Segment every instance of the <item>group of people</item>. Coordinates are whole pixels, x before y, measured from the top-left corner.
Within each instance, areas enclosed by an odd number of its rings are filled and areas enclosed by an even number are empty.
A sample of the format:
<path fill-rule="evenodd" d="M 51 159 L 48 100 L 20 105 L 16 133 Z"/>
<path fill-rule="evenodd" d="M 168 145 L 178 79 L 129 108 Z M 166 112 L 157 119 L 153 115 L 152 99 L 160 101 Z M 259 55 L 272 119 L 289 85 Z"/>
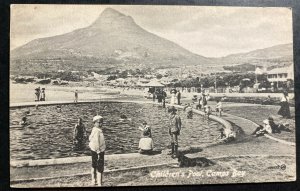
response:
<path fill-rule="evenodd" d="M 94 126 L 88 139 L 89 141 L 89 147 L 91 151 L 92 164 L 91 173 L 92 180 L 92 184 L 101 186 L 102 182 L 104 167 L 104 156 L 106 148 L 105 140 L 104 135 L 102 130 L 103 122 L 103 117 L 97 114 L 93 119 Z M 173 106 L 170 108 L 168 108 L 169 116 L 169 130 L 171 151 L 168 154 L 174 158 L 178 157 L 178 136 L 180 135 L 181 127 L 181 118 L 177 113 L 177 109 Z M 139 153 L 144 154 L 152 154 L 154 146 L 152 137 L 152 133 L 151 128 L 144 120 L 139 128 L 141 132 L 141 138 L 139 142 Z M 80 117 L 74 128 L 74 138 L 73 140 L 75 148 L 78 149 L 84 144 L 86 137 L 86 129 Z"/>
<path fill-rule="evenodd" d="M 168 107 L 169 119 L 169 127 L 168 131 L 170 136 L 170 140 L 171 152 L 168 154 L 171 155 L 173 159 L 174 158 L 178 157 L 178 136 L 180 135 L 181 127 L 182 127 L 181 123 L 181 119 L 179 115 L 177 113 L 177 109 L 173 106 L 169 108 Z M 152 132 L 150 126 L 147 125 L 147 122 L 144 121 L 139 129 L 140 130 L 142 131 L 141 138 L 139 142 L 139 153 L 144 154 L 152 154 L 154 146 L 152 136 Z"/>
<path fill-rule="evenodd" d="M 154 103 L 156 98 L 158 101 L 159 104 L 160 102 L 163 106 L 164 109 L 166 105 L 167 92 L 162 89 L 158 89 L 154 92 L 153 93 L 153 99 Z"/>
<path fill-rule="evenodd" d="M 212 107 L 207 104 L 207 102 L 210 98 L 209 94 L 202 93 L 198 99 L 197 95 L 194 95 L 192 99 L 192 104 L 189 103 L 185 105 L 184 109 L 187 113 L 187 118 L 191 119 L 193 116 L 193 114 L 192 109 L 194 108 L 198 110 L 202 110 L 203 109 L 205 116 L 204 120 L 205 119 L 209 119 L 209 117 L 212 113 L 213 111 Z M 216 101 L 215 111 L 217 115 L 222 116 L 223 107 L 222 104 L 222 98 Z"/>
<path fill-rule="evenodd" d="M 171 99 L 170 100 L 170 104 L 173 105 L 178 104 L 176 105 L 181 105 L 181 94 L 180 90 L 178 90 L 174 88 L 170 90 Z"/>
<path fill-rule="evenodd" d="M 266 119 L 263 121 L 263 125 L 259 125 L 252 134 L 253 135 L 257 136 L 261 136 L 265 134 L 281 133 L 283 131 L 291 132 L 292 131 L 288 128 L 289 124 L 276 124 L 274 121 L 273 117 L 268 117 L 268 119 Z"/>
<path fill-rule="evenodd" d="M 291 132 L 292 131 L 288 128 L 289 124 L 288 123 L 284 124 L 281 123 L 277 124 L 274 122 L 274 118 L 270 116 L 268 119 L 263 120 L 263 125 L 259 125 L 252 134 L 253 135 L 257 136 L 261 136 L 265 134 L 281 133 L 283 131 Z M 280 101 L 280 108 L 277 114 L 282 116 L 282 117 L 287 119 L 291 118 L 291 115 L 289 105 L 289 99 L 288 92 L 286 91 L 284 91 Z M 271 98 L 269 94 L 267 98 L 262 104 L 265 105 L 267 105 L 271 103 Z"/>
<path fill-rule="evenodd" d="M 209 94 L 202 93 L 198 99 L 196 95 L 195 95 L 192 100 L 193 100 L 194 103 L 196 103 L 196 109 L 200 109 L 204 108 L 207 104 L 207 102 L 210 98 Z"/>
<path fill-rule="evenodd" d="M 92 163 L 91 173 L 92 179 L 92 184 L 102 186 L 102 182 L 104 167 L 104 156 L 106 148 L 105 140 L 104 135 L 102 130 L 103 122 L 103 117 L 99 115 L 96 115 L 93 119 L 94 126 L 93 127 L 91 133 L 88 138 L 89 142 L 89 147 L 91 151 Z M 74 150 L 80 150 L 84 146 L 87 136 L 86 129 L 81 118 L 77 118 L 79 119 L 75 125 L 73 133 L 73 138 Z"/>
<path fill-rule="evenodd" d="M 46 98 L 45 92 L 45 88 L 41 88 L 39 87 L 35 89 L 35 97 L 36 97 L 35 101 L 45 101 L 45 96 Z"/>
<path fill-rule="evenodd" d="M 88 139 L 89 141 L 89 147 L 91 151 L 92 163 L 91 175 L 93 184 L 101 186 L 102 182 L 104 167 L 104 156 L 106 147 L 104 135 L 102 130 L 103 122 L 103 117 L 97 114 L 93 119 L 94 125 Z M 173 105 L 168 109 L 169 117 L 169 126 L 168 130 L 170 138 L 170 145 L 171 149 L 169 153 L 173 158 L 178 157 L 178 138 L 180 134 L 182 126 L 181 117 L 177 114 L 177 110 Z M 151 128 L 144 120 L 138 130 L 142 132 L 138 147 L 141 154 L 153 154 L 154 145 Z M 263 121 L 263 125 L 259 126 L 252 134 L 256 136 L 260 136 L 266 133 L 279 133 L 282 131 L 290 131 L 286 124 L 275 124 L 274 119 L 271 117 Z M 80 150 L 85 143 L 87 136 L 86 129 L 81 118 L 80 117 L 74 127 L 73 138 L 73 142 L 75 150 Z M 211 107 L 206 104 L 209 99 L 209 95 L 203 93 L 199 98 L 195 97 L 193 99 L 193 104 L 196 104 L 196 109 L 203 109 L 208 120 L 210 114 L 212 113 Z M 284 92 L 281 102 L 281 107 L 278 113 L 286 118 L 290 118 L 289 101 L 287 92 Z M 180 105 L 181 93 L 175 89 L 171 89 L 171 105 L 177 104 Z M 226 129 L 220 129 L 220 138 L 236 138 L 232 131 L 226 131 Z M 36 91 L 37 100 L 41 101 L 45 101 L 45 88 L 43 88 L 41 92 L 39 87 Z M 158 102 L 163 102 L 164 107 L 166 95 L 165 91 L 162 90 L 157 93 Z M 218 99 L 216 105 L 215 110 L 221 117 L 222 113 L 222 100 Z M 193 108 L 191 104 L 187 104 L 184 109 L 188 114 L 187 118 L 192 118 L 193 114 L 192 110 Z M 75 102 L 78 102 L 78 92 L 76 89 L 75 94 Z M 27 124 L 27 120 L 25 116 L 22 120 L 22 125 Z"/>

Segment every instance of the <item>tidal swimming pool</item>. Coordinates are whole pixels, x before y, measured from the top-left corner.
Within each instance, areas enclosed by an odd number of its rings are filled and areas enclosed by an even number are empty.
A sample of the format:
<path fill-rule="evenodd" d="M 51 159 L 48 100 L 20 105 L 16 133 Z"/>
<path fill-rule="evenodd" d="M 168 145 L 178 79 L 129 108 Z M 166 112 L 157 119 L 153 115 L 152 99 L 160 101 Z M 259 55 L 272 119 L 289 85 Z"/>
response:
<path fill-rule="evenodd" d="M 65 157 L 89 155 L 88 141 L 86 141 L 84 148 L 80 151 L 74 151 L 73 146 L 73 129 L 77 121 L 78 117 L 82 118 L 87 131 L 88 137 L 93 127 L 92 117 L 99 113 L 104 119 L 104 123 L 103 130 L 106 141 L 106 154 L 134 153 L 138 151 L 138 145 L 141 133 L 138 128 L 144 119 L 152 129 L 152 134 L 155 148 L 159 150 L 166 149 L 169 144 L 170 140 L 168 132 L 168 114 L 166 110 L 160 106 L 150 104 L 103 102 L 102 104 L 94 103 L 61 105 L 61 111 L 57 111 L 57 105 L 45 106 L 40 106 L 37 110 L 33 107 L 10 109 L 10 159 L 15 160 L 61 158 Z M 212 121 L 207 122 L 203 120 L 202 116 L 194 114 L 193 119 L 187 119 L 187 115 L 184 111 L 180 110 L 178 112 L 182 119 L 182 124 L 183 128 L 179 137 L 179 147 L 209 143 L 213 143 L 218 135 L 218 130 L 222 125 Z M 17 127 L 20 121 L 23 116 L 26 116 L 29 126 L 23 128 Z M 129 120 L 119 120 L 122 114 L 126 115 Z"/>

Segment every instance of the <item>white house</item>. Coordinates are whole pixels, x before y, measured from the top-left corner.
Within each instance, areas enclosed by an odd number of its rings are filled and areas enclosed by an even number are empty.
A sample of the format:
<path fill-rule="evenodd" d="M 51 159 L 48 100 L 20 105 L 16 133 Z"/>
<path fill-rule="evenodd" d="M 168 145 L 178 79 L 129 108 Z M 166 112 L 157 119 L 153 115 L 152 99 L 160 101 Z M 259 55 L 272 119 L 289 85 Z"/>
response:
<path fill-rule="evenodd" d="M 288 80 L 294 80 L 294 74 L 293 65 L 289 65 L 291 66 L 279 68 L 275 68 L 271 70 L 267 71 L 267 77 L 269 82 L 286 82 Z"/>
<path fill-rule="evenodd" d="M 294 72 L 293 65 L 289 65 L 291 66 L 279 68 L 275 68 L 271 70 L 267 71 L 267 78 L 270 83 L 271 81 L 271 86 L 279 88 L 287 86 L 289 80 L 294 80 Z"/>

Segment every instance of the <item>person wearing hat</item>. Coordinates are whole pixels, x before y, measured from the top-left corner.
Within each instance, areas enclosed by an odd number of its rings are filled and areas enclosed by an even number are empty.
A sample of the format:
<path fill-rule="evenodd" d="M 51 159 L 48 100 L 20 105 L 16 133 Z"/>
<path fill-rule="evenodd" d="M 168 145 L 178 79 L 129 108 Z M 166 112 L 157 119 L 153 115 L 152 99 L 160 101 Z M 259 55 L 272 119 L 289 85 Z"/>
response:
<path fill-rule="evenodd" d="M 169 109 L 170 115 L 169 122 L 169 132 L 171 140 L 171 152 L 172 158 L 174 158 L 178 157 L 178 136 L 180 135 L 181 127 L 181 119 L 179 115 L 177 115 L 177 110 L 174 106 Z"/>
<path fill-rule="evenodd" d="M 89 146 L 91 150 L 92 158 L 92 170 L 91 168 L 92 183 L 96 185 L 102 186 L 102 182 L 104 167 L 104 154 L 106 147 L 105 141 L 102 129 L 101 128 L 103 124 L 103 120 L 102 116 L 98 115 L 93 118 L 94 126 L 91 133 L 89 137 L 89 142 L 90 140 Z"/>

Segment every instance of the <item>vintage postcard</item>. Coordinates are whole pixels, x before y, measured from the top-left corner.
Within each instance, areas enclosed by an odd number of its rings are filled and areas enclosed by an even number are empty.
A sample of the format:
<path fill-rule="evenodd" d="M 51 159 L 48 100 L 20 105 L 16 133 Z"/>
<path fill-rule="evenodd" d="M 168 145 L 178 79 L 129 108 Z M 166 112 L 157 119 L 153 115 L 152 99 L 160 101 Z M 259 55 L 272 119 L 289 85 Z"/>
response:
<path fill-rule="evenodd" d="M 11 6 L 10 46 L 10 187 L 79 187 L 212 184 L 273 182 L 287 182 L 296 180 L 294 76 L 292 9 L 283 7 L 271 8 L 250 7 L 103 5 L 57 5 L 20 4 Z"/>

